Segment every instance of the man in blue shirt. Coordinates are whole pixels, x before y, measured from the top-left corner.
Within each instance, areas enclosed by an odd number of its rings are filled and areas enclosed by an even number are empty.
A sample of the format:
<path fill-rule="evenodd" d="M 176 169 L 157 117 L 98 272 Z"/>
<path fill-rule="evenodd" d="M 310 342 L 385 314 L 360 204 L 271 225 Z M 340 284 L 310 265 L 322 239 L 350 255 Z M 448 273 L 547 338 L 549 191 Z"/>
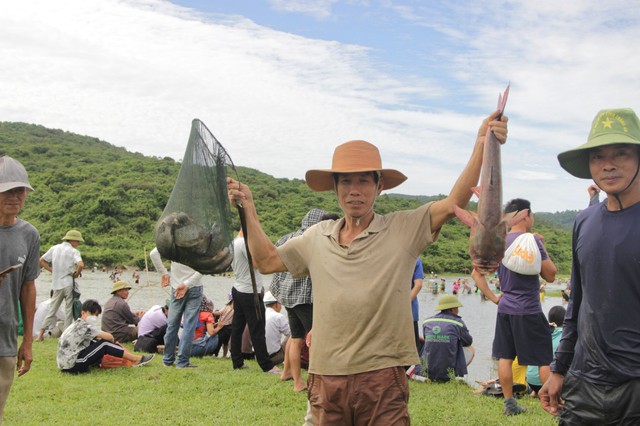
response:
<path fill-rule="evenodd" d="M 422 348 L 422 344 L 419 337 L 419 329 L 418 325 L 419 317 L 419 302 L 417 297 L 421 290 L 423 285 L 424 275 L 422 260 L 418 257 L 414 270 L 411 285 L 411 305 L 413 320 L 415 338 L 417 351 L 420 353 Z"/>
<path fill-rule="evenodd" d="M 444 295 L 439 300 L 435 309 L 441 312 L 423 322 L 423 328 L 425 343 L 421 356 L 427 360 L 427 374 L 430 380 L 434 381 L 445 382 L 450 380 L 450 372 L 459 377 L 463 377 L 467 372 L 467 365 L 463 348 L 472 344 L 473 339 L 461 317 L 458 315 L 461 304 L 455 295 Z"/>

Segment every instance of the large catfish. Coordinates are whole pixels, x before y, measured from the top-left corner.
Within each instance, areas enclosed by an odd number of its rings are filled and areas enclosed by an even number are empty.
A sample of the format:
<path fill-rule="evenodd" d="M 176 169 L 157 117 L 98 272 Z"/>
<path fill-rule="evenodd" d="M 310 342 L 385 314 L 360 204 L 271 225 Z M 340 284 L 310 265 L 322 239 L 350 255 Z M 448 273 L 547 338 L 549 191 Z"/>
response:
<path fill-rule="evenodd" d="M 527 215 L 527 211 L 518 212 L 518 214 L 504 217 L 502 213 L 502 192 L 500 144 L 492 131 L 487 131 L 484 144 L 483 159 L 480 186 L 471 189 L 479 198 L 477 214 L 454 206 L 456 216 L 464 223 L 470 227 L 470 254 L 474 268 L 482 274 L 493 273 L 498 267 L 504 255 L 507 229 L 524 219 Z M 502 116 L 509 92 L 509 85 L 503 94 L 499 96 L 498 107 L 499 113 L 497 120 Z"/>

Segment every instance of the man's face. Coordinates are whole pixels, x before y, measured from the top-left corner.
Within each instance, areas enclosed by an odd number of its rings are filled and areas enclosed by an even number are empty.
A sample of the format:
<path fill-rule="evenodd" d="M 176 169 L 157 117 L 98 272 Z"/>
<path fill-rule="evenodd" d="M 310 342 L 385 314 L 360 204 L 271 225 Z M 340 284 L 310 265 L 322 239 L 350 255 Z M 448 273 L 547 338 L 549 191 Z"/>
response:
<path fill-rule="evenodd" d="M 370 212 L 377 196 L 380 194 L 380 185 L 376 184 L 373 172 L 366 172 L 364 173 L 353 173 L 339 174 L 336 187 L 338 200 L 344 213 L 349 216 L 358 218 L 363 216 Z"/>
<path fill-rule="evenodd" d="M 27 187 L 18 187 L 7 191 L 0 193 L 0 216 L 17 216 L 24 206 L 25 201 L 27 196 Z"/>
<path fill-rule="evenodd" d="M 90 312 L 86 311 L 82 310 L 84 311 L 81 311 L 81 317 L 83 320 L 87 320 L 90 317 L 95 317 L 97 318 L 101 315 L 99 314 L 94 314 Z"/>
<path fill-rule="evenodd" d="M 608 194 L 615 194 L 625 190 L 635 175 L 638 165 L 638 152 L 636 146 L 631 144 L 617 144 L 591 149 L 589 152 L 589 164 L 591 175 L 601 189 Z M 640 190 L 640 186 L 634 185 L 634 190 Z"/>
<path fill-rule="evenodd" d="M 129 295 L 129 289 L 126 288 L 124 289 L 119 290 L 116 294 L 123 299 L 127 299 Z"/>

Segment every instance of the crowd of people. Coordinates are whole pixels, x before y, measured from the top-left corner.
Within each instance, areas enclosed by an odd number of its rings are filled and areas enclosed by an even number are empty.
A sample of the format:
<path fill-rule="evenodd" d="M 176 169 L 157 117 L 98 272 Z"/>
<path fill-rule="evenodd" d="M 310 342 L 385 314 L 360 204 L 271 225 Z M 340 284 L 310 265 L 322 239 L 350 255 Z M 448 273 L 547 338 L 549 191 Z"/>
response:
<path fill-rule="evenodd" d="M 0 159 L 0 258 L 0 417 L 14 378 L 30 371 L 33 341 L 58 336 L 57 367 L 65 373 L 85 373 L 108 356 L 136 366 L 148 365 L 160 351 L 165 367 L 197 368 L 191 358 L 214 355 L 228 345 L 233 369 L 247 368 L 243 334 L 250 337 L 253 355 L 262 370 L 293 381 L 294 391 L 308 390 L 308 424 L 409 424 L 407 366 L 411 377 L 425 377 L 434 383 L 464 376 L 474 353 L 472 335 L 461 315 L 459 293 L 472 291 L 467 282 L 454 281 L 452 294 L 440 295 L 435 314 L 419 325 L 414 301 L 423 284 L 420 256 L 438 238 L 443 224 L 454 217 L 454 207 L 465 208 L 479 179 L 486 133 L 491 131 L 502 144 L 507 140 L 507 119 L 496 111 L 482 122 L 470 159 L 446 198 L 413 209 L 378 215 L 373 206 L 381 192 L 398 186 L 407 178 L 398 170 L 383 168 L 379 150 L 367 141 L 349 141 L 335 148 L 331 168 L 308 170 L 305 183 L 314 191 L 334 191 L 341 209 L 340 218 L 327 218 L 322 211 L 309 211 L 300 230 L 273 244 L 262 228 L 249 186 L 228 177 L 229 202 L 244 209 L 248 239 L 240 232 L 233 243 L 235 277 L 229 304 L 218 312 L 203 292 L 202 273 L 172 260 L 168 270 L 156 249 L 149 254 L 164 286 L 171 288 L 169 301 L 143 312 L 132 312 L 126 300 L 131 286 L 123 280 L 116 281 L 104 308 L 91 298 L 78 306 L 75 286 L 84 266 L 77 246 L 84 241 L 79 230 L 69 230 L 60 243 L 41 255 L 39 231 L 18 217 L 31 188 L 26 170 L 17 160 L 5 156 Z M 556 306 L 545 317 L 541 303 L 541 289 L 555 278 L 556 268 L 546 249 L 543 236 L 533 232 L 534 218 L 529 201 L 518 198 L 506 203 L 505 212 L 527 213 L 506 234 L 506 248 L 538 267 L 502 261 L 497 271 L 500 293 L 493 293 L 486 276 L 475 269 L 471 275 L 479 291 L 497 307 L 492 356 L 497 362 L 505 415 L 520 415 L 525 409 L 514 400 L 514 365 L 529 366 L 525 379 L 545 410 L 559 417 L 561 424 L 634 424 L 640 421 L 640 351 L 638 278 L 640 274 L 640 228 L 634 225 L 640 214 L 640 121 L 630 109 L 601 110 L 593 121 L 587 143 L 557 156 L 562 168 L 578 178 L 592 179 L 606 197 L 602 202 L 595 201 L 578 215 L 573 232 L 573 267 L 568 307 Z M 35 281 L 42 267 L 52 272 L 52 292 L 37 331 L 33 329 L 36 315 Z M 300 373 L 303 342 L 310 342 L 307 383 Z M 254 270 L 275 276 L 269 286 L 251 278 Z M 134 341 L 140 356 L 117 343 Z M 19 313 L 23 319 L 24 338 L 18 346 Z M 434 292 L 438 281 L 429 282 Z"/>

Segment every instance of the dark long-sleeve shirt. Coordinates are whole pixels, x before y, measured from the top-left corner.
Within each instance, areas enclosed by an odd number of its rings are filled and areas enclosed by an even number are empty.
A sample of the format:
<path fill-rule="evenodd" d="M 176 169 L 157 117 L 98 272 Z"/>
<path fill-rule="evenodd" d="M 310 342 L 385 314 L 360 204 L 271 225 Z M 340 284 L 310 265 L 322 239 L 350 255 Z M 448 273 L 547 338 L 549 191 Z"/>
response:
<path fill-rule="evenodd" d="M 551 367 L 552 371 L 563 374 L 569 370 L 593 384 L 614 385 L 633 379 L 640 378 L 640 202 L 616 213 L 606 210 L 606 201 L 580 212 L 576 219 L 573 234 L 573 256 L 571 294 L 564 325 L 562 338 Z"/>
<path fill-rule="evenodd" d="M 137 325 L 140 319 L 133 313 L 125 300 L 114 294 L 105 304 L 102 316 L 102 328 L 103 330 L 112 334 L 116 340 L 127 341 L 128 336 L 130 336 L 129 325 Z"/>
<path fill-rule="evenodd" d="M 424 321 L 423 329 L 425 341 L 422 355 L 427 357 L 427 371 L 429 379 L 436 381 L 449 381 L 449 370 L 452 368 L 456 376 L 461 377 L 467 374 L 467 369 L 466 362 L 463 350 L 463 346 L 468 346 L 472 344 L 473 339 L 461 317 L 453 314 L 440 312 L 436 315 Z"/>

